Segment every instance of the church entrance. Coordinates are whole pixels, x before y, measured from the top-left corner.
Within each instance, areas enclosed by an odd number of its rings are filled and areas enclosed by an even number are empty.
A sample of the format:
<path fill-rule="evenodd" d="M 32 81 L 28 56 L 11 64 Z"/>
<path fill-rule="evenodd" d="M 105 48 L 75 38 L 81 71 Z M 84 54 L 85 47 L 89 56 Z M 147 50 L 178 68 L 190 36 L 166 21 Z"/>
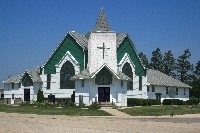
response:
<path fill-rule="evenodd" d="M 98 102 L 110 102 L 110 87 L 98 87 Z"/>
<path fill-rule="evenodd" d="M 24 101 L 30 101 L 30 89 L 24 89 Z"/>

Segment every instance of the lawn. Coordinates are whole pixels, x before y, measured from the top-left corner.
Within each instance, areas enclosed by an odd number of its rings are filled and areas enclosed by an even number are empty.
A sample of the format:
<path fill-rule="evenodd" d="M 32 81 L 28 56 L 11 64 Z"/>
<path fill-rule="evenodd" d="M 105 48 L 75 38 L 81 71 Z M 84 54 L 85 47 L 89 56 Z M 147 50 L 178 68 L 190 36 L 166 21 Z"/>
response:
<path fill-rule="evenodd" d="M 68 107 L 61 108 L 57 108 L 54 106 L 45 106 L 41 107 L 27 106 L 14 106 L 10 105 L 0 104 L 0 112 L 14 113 L 29 114 L 47 115 L 60 115 L 77 116 L 109 116 L 110 114 L 106 112 L 101 110 L 91 109 L 72 108 Z"/>
<path fill-rule="evenodd" d="M 175 115 L 192 114 L 196 114 L 200 113 L 200 105 L 187 106 L 185 105 L 175 106 L 168 106 L 165 105 L 161 106 L 151 106 L 135 107 L 123 109 L 118 109 L 121 111 L 133 116 L 156 116 L 167 115 L 171 115 L 172 113 L 172 107 L 173 107 L 173 114 Z"/>

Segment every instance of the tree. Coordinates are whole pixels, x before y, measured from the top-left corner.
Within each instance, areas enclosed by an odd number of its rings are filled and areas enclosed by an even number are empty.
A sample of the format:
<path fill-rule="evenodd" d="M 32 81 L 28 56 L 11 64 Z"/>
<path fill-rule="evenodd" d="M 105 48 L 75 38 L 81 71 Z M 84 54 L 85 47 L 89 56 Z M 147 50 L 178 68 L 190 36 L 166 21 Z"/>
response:
<path fill-rule="evenodd" d="M 198 61 L 196 66 L 195 67 L 194 73 L 197 78 L 200 79 L 200 61 Z"/>
<path fill-rule="evenodd" d="M 175 73 L 176 66 L 175 65 L 175 60 L 171 51 L 170 49 L 167 53 L 166 51 L 163 58 L 163 72 L 167 75 L 171 76 L 175 78 L 176 74 Z"/>
<path fill-rule="evenodd" d="M 189 49 L 188 49 L 184 51 L 184 54 L 178 57 L 176 65 L 177 71 L 177 78 L 182 82 L 189 84 L 189 82 L 191 79 L 192 69 L 193 67 L 189 61 L 190 57 L 191 57 L 191 53 L 190 53 Z"/>
<path fill-rule="evenodd" d="M 44 98 L 43 91 L 40 89 L 39 88 L 37 95 L 37 102 L 41 103 L 44 102 Z"/>
<path fill-rule="evenodd" d="M 163 72 L 163 56 L 159 48 L 156 49 L 156 50 L 152 52 L 152 56 L 150 66 L 152 69 L 157 70 Z"/>
<path fill-rule="evenodd" d="M 198 100 L 200 99 L 200 61 L 198 61 L 196 66 L 195 67 L 194 71 L 193 72 L 193 78 L 191 86 L 192 86 L 191 95 L 199 99 Z"/>
<path fill-rule="evenodd" d="M 141 52 L 140 51 L 139 56 L 143 64 L 146 68 L 149 68 L 149 63 L 147 58 L 146 55 Z"/>

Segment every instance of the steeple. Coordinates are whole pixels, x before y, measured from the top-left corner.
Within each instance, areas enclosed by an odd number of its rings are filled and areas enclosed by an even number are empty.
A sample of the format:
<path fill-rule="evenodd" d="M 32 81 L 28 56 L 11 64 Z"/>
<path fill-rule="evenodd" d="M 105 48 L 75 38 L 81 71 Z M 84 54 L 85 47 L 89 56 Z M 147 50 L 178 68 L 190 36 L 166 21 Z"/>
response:
<path fill-rule="evenodd" d="M 111 31 L 111 29 L 107 19 L 105 13 L 103 9 L 103 7 L 102 7 L 97 20 L 95 27 L 94 26 L 94 31 Z"/>

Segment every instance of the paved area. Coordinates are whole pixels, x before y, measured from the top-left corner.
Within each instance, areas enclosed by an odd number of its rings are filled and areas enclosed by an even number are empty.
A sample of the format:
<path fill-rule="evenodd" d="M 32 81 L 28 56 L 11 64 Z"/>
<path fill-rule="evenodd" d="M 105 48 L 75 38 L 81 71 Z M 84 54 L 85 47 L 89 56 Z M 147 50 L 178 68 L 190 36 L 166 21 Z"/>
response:
<path fill-rule="evenodd" d="M 148 133 L 156 133 L 154 132 L 163 133 L 167 133 L 171 132 L 176 133 L 200 133 L 200 115 L 192 115 L 176 116 L 172 118 L 168 116 L 154 117 L 130 117 L 132 118 L 116 117 L 112 116 L 108 117 L 77 117 L 65 116 L 59 115 L 61 116 L 43 115 L 23 114 L 9 113 L 0 113 L 0 133 L 42 133 L 40 132 L 47 133 Z"/>

